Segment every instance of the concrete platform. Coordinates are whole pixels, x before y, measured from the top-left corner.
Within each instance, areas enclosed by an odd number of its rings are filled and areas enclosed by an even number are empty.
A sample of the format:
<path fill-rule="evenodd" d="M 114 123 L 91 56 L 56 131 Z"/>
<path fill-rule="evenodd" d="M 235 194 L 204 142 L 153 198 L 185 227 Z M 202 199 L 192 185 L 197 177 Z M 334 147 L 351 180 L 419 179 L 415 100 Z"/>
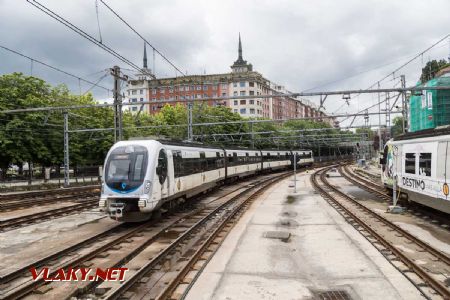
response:
<path fill-rule="evenodd" d="M 350 225 L 319 195 L 314 192 L 311 186 L 308 174 L 297 175 L 299 191 L 295 201 L 286 201 L 287 195 L 292 193 L 289 183 L 292 178 L 283 181 L 271 188 L 256 201 L 233 229 L 187 295 L 187 299 L 318 299 L 318 293 L 330 291 L 342 291 L 347 293 L 351 299 L 424 299 L 413 285 L 400 273 L 358 232 Z"/>

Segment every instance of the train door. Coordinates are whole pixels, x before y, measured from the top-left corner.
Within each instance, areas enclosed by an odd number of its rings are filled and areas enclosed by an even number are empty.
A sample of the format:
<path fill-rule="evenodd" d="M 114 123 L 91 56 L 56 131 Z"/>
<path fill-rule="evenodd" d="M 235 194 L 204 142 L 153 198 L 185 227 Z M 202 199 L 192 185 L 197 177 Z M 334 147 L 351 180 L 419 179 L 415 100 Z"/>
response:
<path fill-rule="evenodd" d="M 168 168 L 168 157 L 165 149 L 161 149 L 159 152 L 157 161 L 156 174 L 155 187 L 159 185 L 160 189 L 161 197 L 163 199 L 168 197 L 169 195 L 169 189 Z"/>
<path fill-rule="evenodd" d="M 168 150 L 167 153 L 168 168 L 167 177 L 168 190 L 169 196 L 171 196 L 175 194 L 175 184 L 174 165 L 173 154 L 173 150 Z"/>

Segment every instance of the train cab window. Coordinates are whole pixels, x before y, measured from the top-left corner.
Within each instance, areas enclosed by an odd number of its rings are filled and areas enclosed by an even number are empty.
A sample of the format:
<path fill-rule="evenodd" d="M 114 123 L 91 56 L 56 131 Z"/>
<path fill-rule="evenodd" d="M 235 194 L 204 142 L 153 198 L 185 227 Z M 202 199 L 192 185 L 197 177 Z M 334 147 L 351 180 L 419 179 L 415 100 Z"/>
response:
<path fill-rule="evenodd" d="M 411 174 L 415 174 L 415 160 L 416 154 L 414 153 L 406 153 L 405 156 L 405 173 Z"/>
<path fill-rule="evenodd" d="M 168 167 L 167 159 L 167 155 L 164 149 L 161 149 L 158 156 L 158 164 L 156 170 L 156 174 L 158 175 L 160 184 L 163 184 L 167 176 L 167 165 Z"/>
<path fill-rule="evenodd" d="M 419 156 L 419 175 L 422 176 L 431 176 L 431 166 L 432 154 L 430 153 L 420 153 Z"/>
<path fill-rule="evenodd" d="M 141 181 L 143 176 L 143 166 L 144 154 L 140 154 L 136 155 L 135 163 L 134 167 L 133 178 L 134 181 Z"/>

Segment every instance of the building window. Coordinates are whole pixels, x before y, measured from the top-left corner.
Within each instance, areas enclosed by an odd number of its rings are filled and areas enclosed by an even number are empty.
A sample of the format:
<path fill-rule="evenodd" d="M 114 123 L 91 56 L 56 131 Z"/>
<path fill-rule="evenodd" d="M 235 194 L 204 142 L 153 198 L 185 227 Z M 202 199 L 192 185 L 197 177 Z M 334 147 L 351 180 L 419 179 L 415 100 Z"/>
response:
<path fill-rule="evenodd" d="M 255 113 L 255 109 L 251 108 L 250 110 L 250 114 L 254 114 Z"/>
<path fill-rule="evenodd" d="M 247 85 L 245 83 L 247 82 L 240 82 L 239 85 L 240 83 L 240 87 L 244 87 Z"/>
<path fill-rule="evenodd" d="M 131 101 L 133 102 L 137 102 L 137 98 L 132 98 Z"/>
<path fill-rule="evenodd" d="M 132 90 L 132 95 L 136 95 L 136 90 Z"/>
<path fill-rule="evenodd" d="M 234 91 L 233 95 L 236 96 L 238 95 L 238 92 L 236 91 Z"/>
<path fill-rule="evenodd" d="M 234 100 L 234 105 L 238 105 L 238 101 L 236 100 Z"/>
<path fill-rule="evenodd" d="M 143 94 L 143 91 L 144 90 L 140 89 L 140 94 Z"/>
<path fill-rule="evenodd" d="M 156 98 L 152 98 L 152 101 L 156 101 Z"/>
<path fill-rule="evenodd" d="M 203 88 L 203 90 L 208 90 L 208 86 L 204 85 Z"/>
<path fill-rule="evenodd" d="M 249 100 L 249 104 L 254 104 L 254 100 Z"/>
<path fill-rule="evenodd" d="M 156 111 L 157 107 L 156 106 L 152 106 L 152 110 L 155 111 Z"/>
<path fill-rule="evenodd" d="M 234 109 L 234 113 L 237 113 L 238 111 L 238 109 Z"/>
<path fill-rule="evenodd" d="M 137 111 L 137 107 L 132 107 L 132 111 Z"/>
<path fill-rule="evenodd" d="M 405 173 L 411 174 L 415 174 L 415 153 L 406 153 L 405 158 Z"/>
<path fill-rule="evenodd" d="M 226 93 L 222 93 L 222 96 L 225 97 L 226 95 Z"/>
<path fill-rule="evenodd" d="M 419 156 L 419 175 L 422 176 L 431 176 L 431 162 L 432 154 L 430 153 L 420 153 Z"/>
<path fill-rule="evenodd" d="M 169 93 L 173 93 L 173 88 L 170 88 L 169 91 Z"/>
<path fill-rule="evenodd" d="M 246 103 L 246 100 L 240 100 L 240 104 L 243 105 L 247 104 Z"/>
<path fill-rule="evenodd" d="M 249 87 L 254 87 L 254 82 L 249 82 Z"/>
<path fill-rule="evenodd" d="M 156 89 L 153 89 L 152 92 L 153 95 L 155 95 L 157 91 Z"/>
<path fill-rule="evenodd" d="M 221 84 L 221 88 L 224 89 L 225 89 L 229 86 L 226 84 Z"/>
<path fill-rule="evenodd" d="M 145 100 L 142 98 L 140 98 L 141 103 L 143 101 Z"/>
<path fill-rule="evenodd" d="M 237 82 L 234 82 L 233 85 L 233 87 L 237 87 Z"/>
<path fill-rule="evenodd" d="M 254 91 L 249 91 L 249 95 L 254 95 Z"/>
<path fill-rule="evenodd" d="M 201 86 L 199 84 L 197 87 L 196 85 L 196 90 L 201 90 Z"/>
<path fill-rule="evenodd" d="M 186 86 L 185 89 L 185 91 L 189 91 L 190 90 L 189 86 Z"/>
<path fill-rule="evenodd" d="M 217 90 L 219 88 L 215 85 L 213 85 L 212 88 L 213 90 Z"/>
<path fill-rule="evenodd" d="M 246 114 L 246 108 L 241 108 L 240 110 L 240 114 Z"/>
<path fill-rule="evenodd" d="M 244 91 L 240 91 L 240 96 L 245 96 L 246 94 L 246 92 Z"/>

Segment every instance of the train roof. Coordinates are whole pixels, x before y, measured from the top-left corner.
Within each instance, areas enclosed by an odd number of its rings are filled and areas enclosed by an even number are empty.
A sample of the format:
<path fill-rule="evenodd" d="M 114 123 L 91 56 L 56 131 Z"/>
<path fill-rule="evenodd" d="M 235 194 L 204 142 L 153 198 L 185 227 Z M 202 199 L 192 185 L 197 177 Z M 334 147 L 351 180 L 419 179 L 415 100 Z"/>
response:
<path fill-rule="evenodd" d="M 443 126 L 435 128 L 427 129 L 415 132 L 409 132 L 398 136 L 393 139 L 394 141 L 398 141 L 414 139 L 421 138 L 432 137 L 436 137 L 446 135 L 450 135 L 450 125 L 446 125 L 448 126 Z"/>

